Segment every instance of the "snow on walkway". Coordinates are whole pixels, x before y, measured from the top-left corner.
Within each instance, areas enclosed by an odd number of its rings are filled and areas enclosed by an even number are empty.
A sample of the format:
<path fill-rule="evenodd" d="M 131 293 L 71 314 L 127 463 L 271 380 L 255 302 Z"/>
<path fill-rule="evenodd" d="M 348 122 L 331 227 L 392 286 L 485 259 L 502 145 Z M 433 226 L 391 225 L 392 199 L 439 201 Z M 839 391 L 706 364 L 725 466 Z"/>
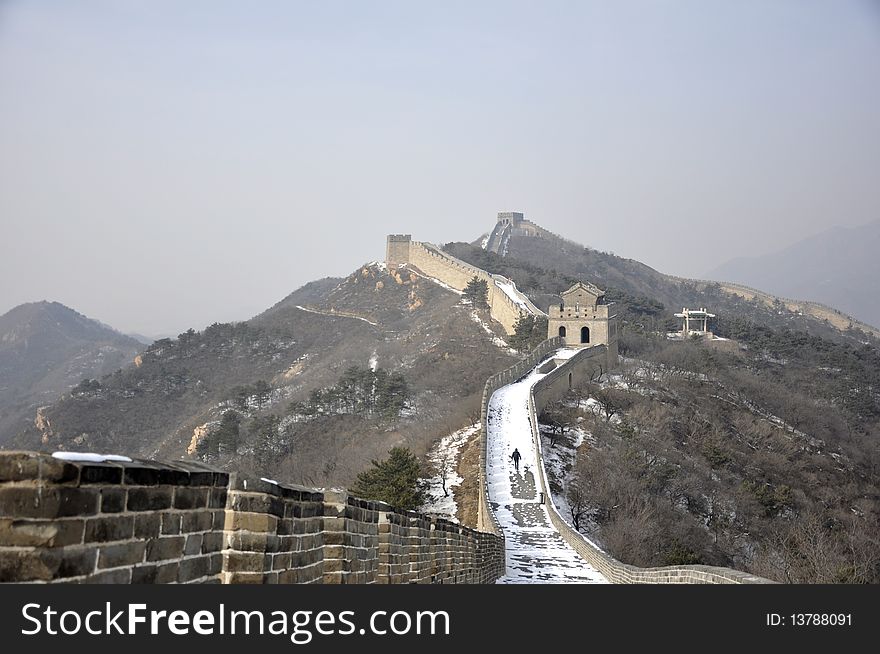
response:
<path fill-rule="evenodd" d="M 513 302 L 520 307 L 520 309 L 528 314 L 532 314 L 533 313 L 531 308 L 525 300 L 523 295 L 518 290 L 513 282 L 503 277 L 500 278 L 496 277 L 493 281 L 498 288 L 502 290 L 507 297 Z"/>
<path fill-rule="evenodd" d="M 499 583 L 607 583 L 606 579 L 566 543 L 550 521 L 547 506 L 538 503 L 537 477 L 536 468 L 539 464 L 529 421 L 528 400 L 530 387 L 545 375 L 536 372 L 540 364 L 523 379 L 499 389 L 491 397 L 488 410 L 487 456 L 486 469 L 490 501 L 506 538 L 507 574 Z M 522 456 L 519 473 L 515 469 L 510 454 L 517 448 Z M 561 350 L 547 358 L 570 358 L 576 351 Z"/>
<path fill-rule="evenodd" d="M 348 313 L 344 313 L 328 310 L 321 310 L 298 305 L 296 305 L 296 308 L 302 311 L 324 316 L 350 318 L 359 320 L 374 326 L 378 326 L 378 324 L 364 317 Z"/>

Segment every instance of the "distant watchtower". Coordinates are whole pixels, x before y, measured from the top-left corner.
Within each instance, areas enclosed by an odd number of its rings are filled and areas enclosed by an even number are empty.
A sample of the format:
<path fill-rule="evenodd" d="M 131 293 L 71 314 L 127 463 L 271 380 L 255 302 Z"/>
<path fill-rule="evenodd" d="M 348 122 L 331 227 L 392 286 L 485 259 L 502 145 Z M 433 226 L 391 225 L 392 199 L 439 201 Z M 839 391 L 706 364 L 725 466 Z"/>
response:
<path fill-rule="evenodd" d="M 519 227 L 524 220 L 524 214 L 519 212 L 498 212 L 497 217 L 497 222 L 504 226 Z"/>
<path fill-rule="evenodd" d="M 617 362 L 617 328 L 616 315 L 611 312 L 613 304 L 606 303 L 604 291 L 589 283 L 578 282 L 561 294 L 562 303 L 558 305 L 550 305 L 548 313 L 548 337 L 560 336 L 567 347 L 588 347 L 603 344 L 608 345 L 609 365 L 614 366 Z"/>
<path fill-rule="evenodd" d="M 411 235 L 393 234 L 387 236 L 386 259 L 386 264 L 389 271 L 398 268 L 401 264 L 406 264 L 410 262 L 410 255 Z"/>

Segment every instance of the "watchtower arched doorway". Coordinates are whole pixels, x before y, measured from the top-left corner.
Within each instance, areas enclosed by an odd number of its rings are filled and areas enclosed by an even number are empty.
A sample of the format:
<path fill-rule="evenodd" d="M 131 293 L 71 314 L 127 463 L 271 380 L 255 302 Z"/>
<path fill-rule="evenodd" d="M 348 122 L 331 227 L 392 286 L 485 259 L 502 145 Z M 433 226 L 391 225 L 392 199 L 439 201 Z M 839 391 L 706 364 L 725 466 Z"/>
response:
<path fill-rule="evenodd" d="M 568 388 L 571 389 L 572 387 L 572 374 L 573 373 L 569 372 L 568 377 Z"/>
<path fill-rule="evenodd" d="M 560 326 L 558 332 L 559 337 L 564 338 L 566 337 L 566 327 L 564 326 Z"/>
<path fill-rule="evenodd" d="M 590 331 L 589 327 L 585 326 L 581 328 L 581 332 L 580 343 L 590 343 Z"/>

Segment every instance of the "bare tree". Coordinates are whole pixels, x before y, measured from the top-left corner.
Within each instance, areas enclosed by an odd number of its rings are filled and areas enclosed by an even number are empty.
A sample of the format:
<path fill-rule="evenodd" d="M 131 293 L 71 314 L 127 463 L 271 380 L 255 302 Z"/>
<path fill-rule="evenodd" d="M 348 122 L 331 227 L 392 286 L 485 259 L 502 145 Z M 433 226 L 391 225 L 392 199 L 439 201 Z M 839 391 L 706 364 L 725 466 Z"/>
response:
<path fill-rule="evenodd" d="M 587 494 L 577 481 L 572 481 L 569 485 L 567 493 L 567 498 L 573 525 L 576 531 L 580 531 L 581 527 L 581 522 L 588 513 L 588 499 Z"/>
<path fill-rule="evenodd" d="M 441 455 L 436 465 L 436 470 L 441 482 L 441 487 L 445 497 L 449 497 L 449 491 L 447 483 L 449 478 L 454 470 L 455 466 L 454 458 L 451 451 L 445 450 Z"/>
<path fill-rule="evenodd" d="M 626 394 L 615 389 L 598 387 L 592 390 L 591 395 L 596 401 L 602 414 L 603 414 L 606 422 L 610 422 L 613 417 L 619 414 L 631 405 Z"/>

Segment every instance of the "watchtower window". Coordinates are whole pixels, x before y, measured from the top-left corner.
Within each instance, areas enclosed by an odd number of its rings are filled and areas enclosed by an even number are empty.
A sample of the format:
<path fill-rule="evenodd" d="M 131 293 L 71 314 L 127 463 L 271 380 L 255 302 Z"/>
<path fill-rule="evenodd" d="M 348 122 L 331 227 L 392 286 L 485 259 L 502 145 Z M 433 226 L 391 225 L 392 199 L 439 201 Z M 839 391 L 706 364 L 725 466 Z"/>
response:
<path fill-rule="evenodd" d="M 581 336 L 580 343 L 590 343 L 590 332 L 589 327 L 585 326 L 581 330 Z"/>
<path fill-rule="evenodd" d="M 559 337 L 564 338 L 566 337 L 566 330 L 565 326 L 560 326 L 559 329 Z"/>

